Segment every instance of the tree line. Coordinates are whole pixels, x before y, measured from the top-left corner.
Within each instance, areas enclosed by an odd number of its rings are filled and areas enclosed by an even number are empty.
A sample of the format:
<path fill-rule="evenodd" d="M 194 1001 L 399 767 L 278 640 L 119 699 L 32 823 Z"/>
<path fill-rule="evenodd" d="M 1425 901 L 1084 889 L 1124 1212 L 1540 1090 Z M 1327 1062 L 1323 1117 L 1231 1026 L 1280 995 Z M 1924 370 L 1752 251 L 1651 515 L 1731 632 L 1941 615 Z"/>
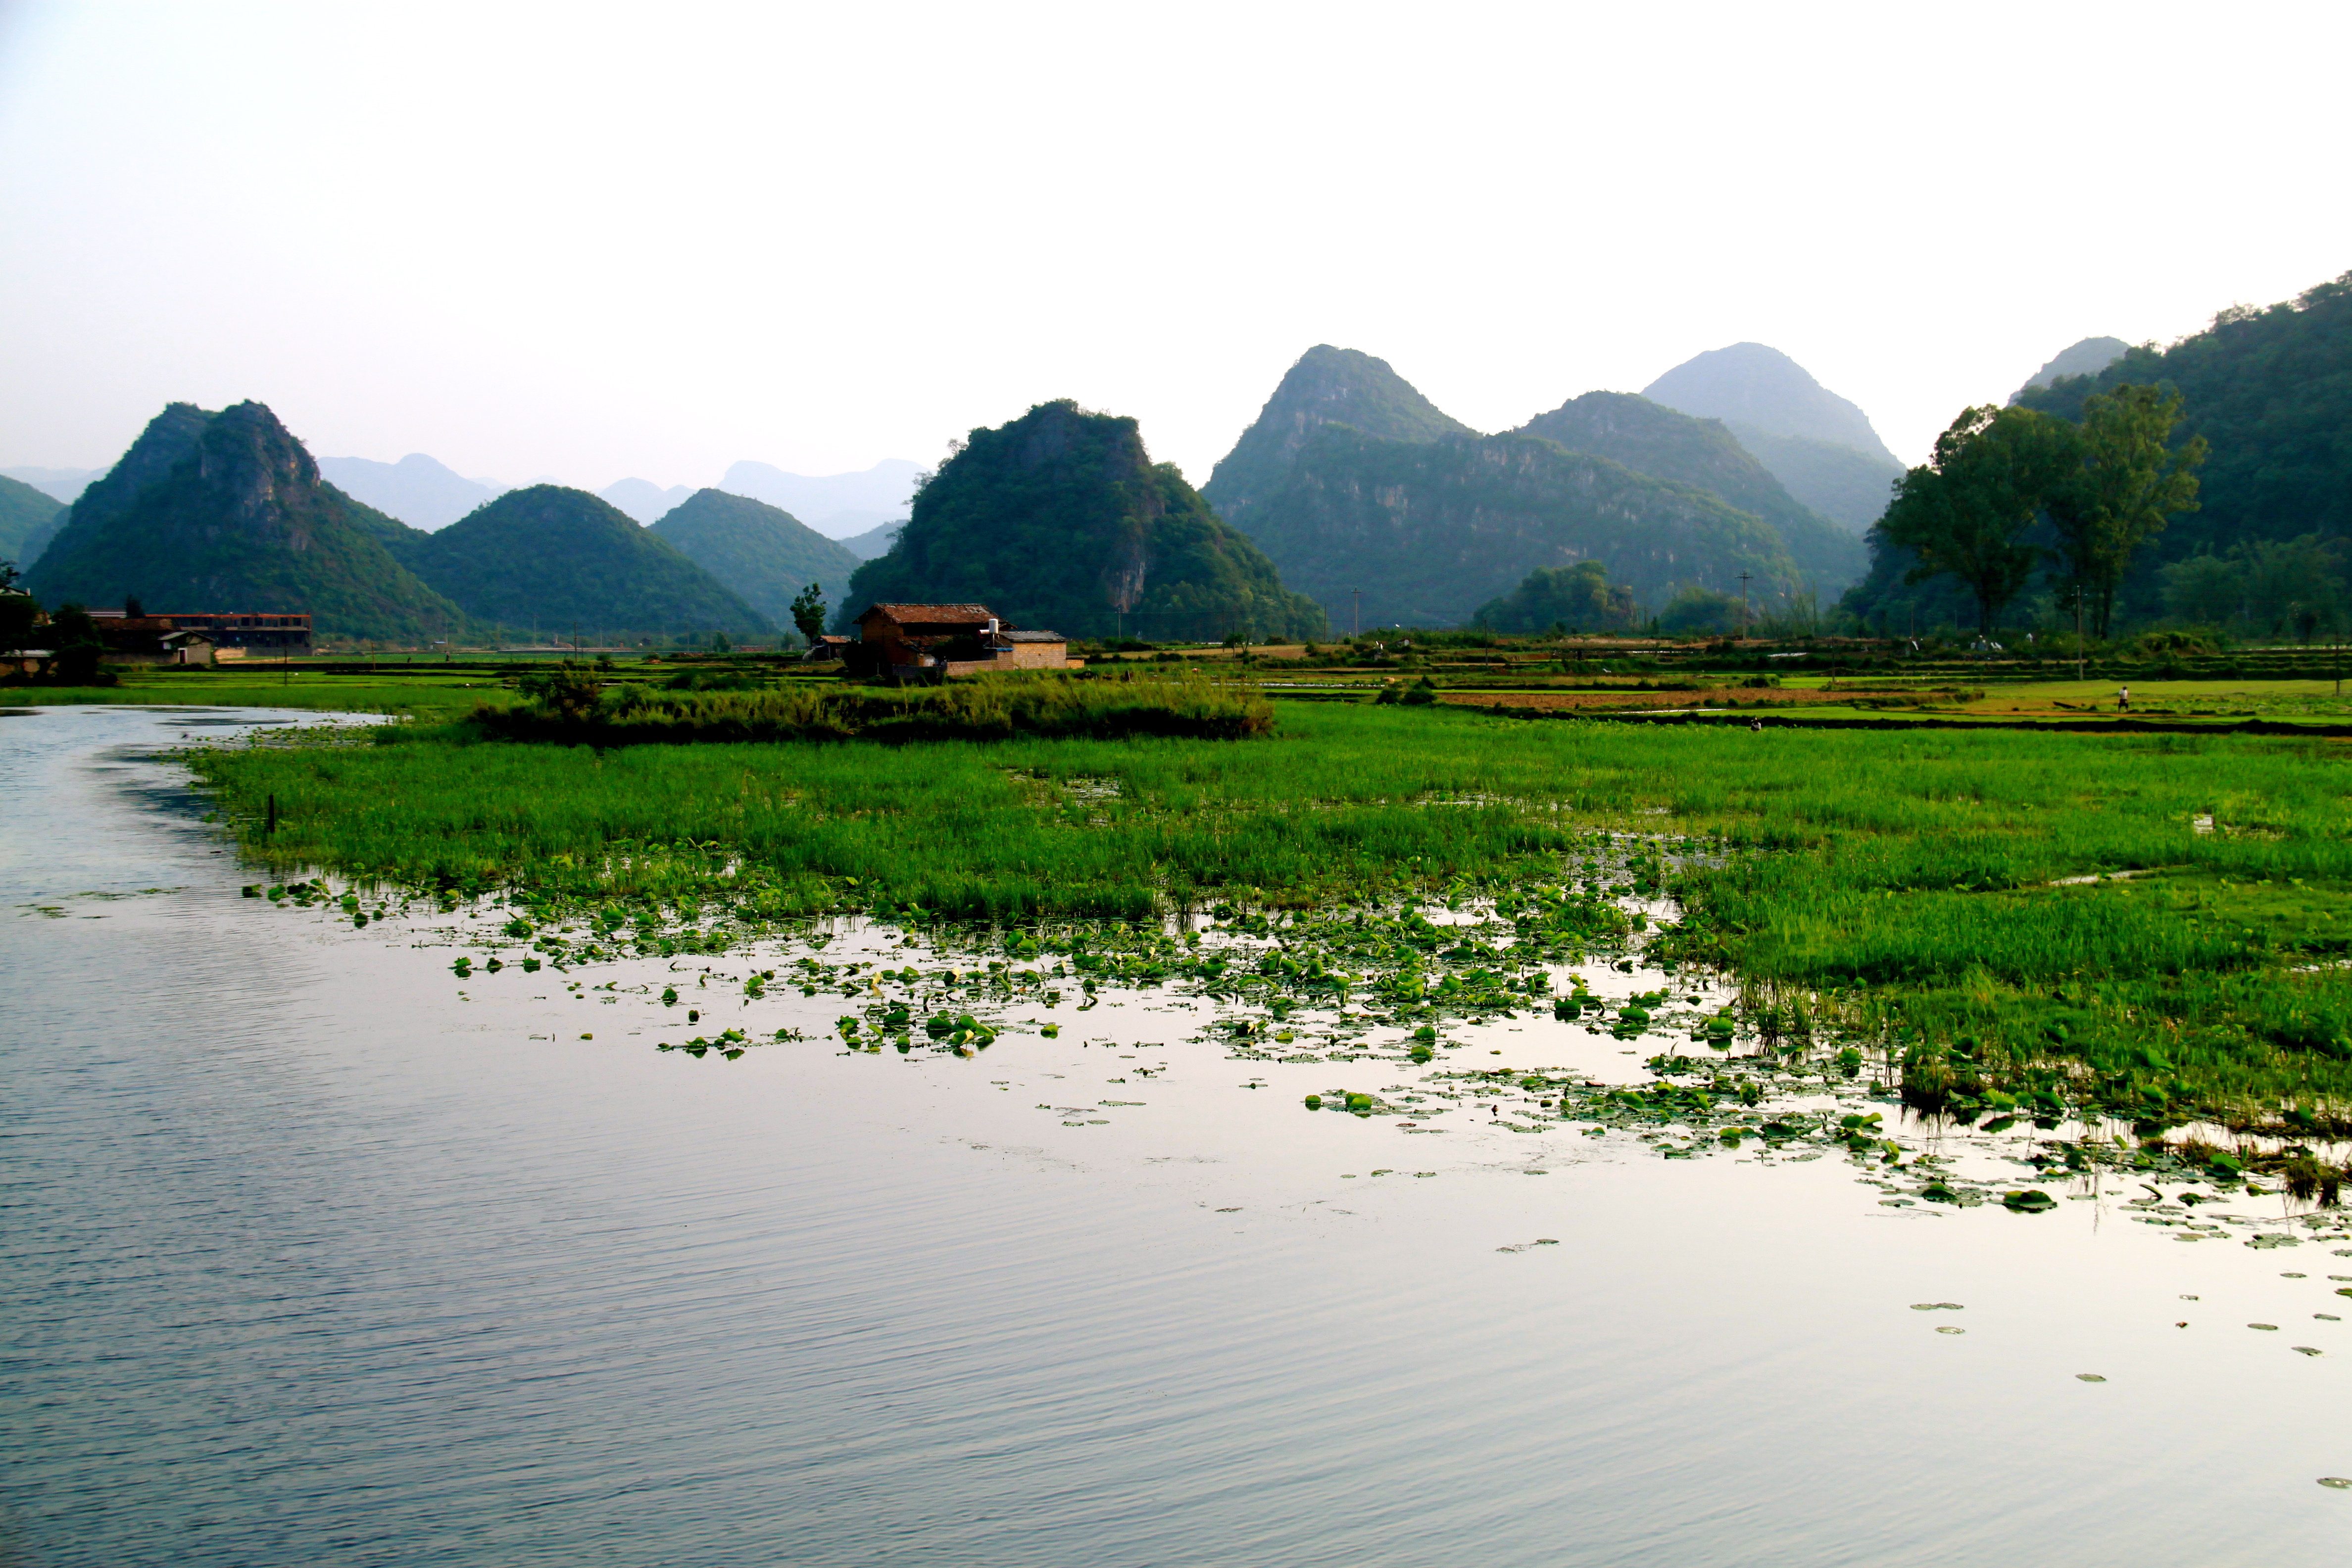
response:
<path fill-rule="evenodd" d="M 2084 398 L 2080 422 L 2018 405 L 1967 407 L 1938 437 L 1928 463 L 1907 470 L 1873 533 L 1874 542 L 1910 551 L 1918 563 L 1905 577 L 1909 584 L 1948 574 L 1974 599 L 1982 635 L 1993 635 L 2001 612 L 2025 590 L 2037 569 L 2051 563 L 2063 594 L 2102 639 L 2108 635 L 2117 592 L 2135 552 L 2179 514 L 2198 510 L 2198 470 L 2209 453 L 2202 436 L 2173 447 L 2170 439 L 2182 416 L 2182 397 L 2168 387 L 2125 385 Z M 2055 547 L 2033 544 L 2027 534 L 2045 524 Z"/>

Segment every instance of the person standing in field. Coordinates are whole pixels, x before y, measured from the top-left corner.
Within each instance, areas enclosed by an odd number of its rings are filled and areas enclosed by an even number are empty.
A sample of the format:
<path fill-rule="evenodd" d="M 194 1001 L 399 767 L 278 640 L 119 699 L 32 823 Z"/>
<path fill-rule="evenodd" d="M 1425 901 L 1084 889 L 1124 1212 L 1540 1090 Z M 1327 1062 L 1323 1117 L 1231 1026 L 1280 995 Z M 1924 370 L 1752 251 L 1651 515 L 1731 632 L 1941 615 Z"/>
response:
<path fill-rule="evenodd" d="M 2129 711 L 2130 694 L 2127 686 L 2119 688 L 2118 694 L 2117 711 L 2122 712 Z"/>

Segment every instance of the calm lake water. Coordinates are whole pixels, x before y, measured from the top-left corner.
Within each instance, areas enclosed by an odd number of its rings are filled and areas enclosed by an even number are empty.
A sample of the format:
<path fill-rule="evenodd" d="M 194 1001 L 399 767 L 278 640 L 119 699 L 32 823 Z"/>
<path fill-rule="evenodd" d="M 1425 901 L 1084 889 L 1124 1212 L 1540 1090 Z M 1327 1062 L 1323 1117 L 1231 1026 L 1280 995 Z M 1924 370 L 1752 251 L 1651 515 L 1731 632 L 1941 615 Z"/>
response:
<path fill-rule="evenodd" d="M 2338 1564 L 2352 1540 L 2352 1385 L 2337 1237 L 2257 1249 L 2235 1236 L 2189 1247 L 2123 1205 L 2133 1187 L 2040 1214 L 1889 1206 L 1846 1160 L 1659 1159 L 1625 1136 L 1521 1135 L 1454 1113 L 1443 1133 L 1302 1110 L 1305 1091 L 1393 1084 L 1394 1065 L 1237 1063 L 1167 996 L 1112 997 L 1049 1040 L 1014 1027 L 974 1059 L 778 1044 L 730 1062 L 654 1050 L 685 1032 L 643 993 L 572 993 L 554 971 L 456 978 L 431 932 L 395 919 L 363 930 L 255 900 L 164 749 L 301 715 L 96 708 L 0 717 L 5 1263 L 0 1266 L 0 1563 L 33 1564 L 733 1564 L 1178 1565 Z M 1503 1062 L 1628 1073 L 1620 1041 L 1548 1019 L 1487 1026 Z M 823 1032 L 841 1004 L 786 991 L 753 1004 L 711 984 L 709 1020 Z M 683 985 L 741 962 L 603 965 L 572 980 Z M 2229 1210 L 2275 1223 L 2279 1200 L 2240 1197 Z"/>

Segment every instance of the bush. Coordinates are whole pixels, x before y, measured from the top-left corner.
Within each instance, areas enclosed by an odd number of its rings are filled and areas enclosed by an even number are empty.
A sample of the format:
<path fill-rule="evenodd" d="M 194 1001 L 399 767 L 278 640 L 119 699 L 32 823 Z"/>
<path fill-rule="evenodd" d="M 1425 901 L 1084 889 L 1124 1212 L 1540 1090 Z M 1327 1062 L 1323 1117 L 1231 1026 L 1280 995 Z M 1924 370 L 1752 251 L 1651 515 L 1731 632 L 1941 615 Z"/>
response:
<path fill-rule="evenodd" d="M 750 692 L 653 692 L 632 687 L 583 707 L 577 700 L 578 685 L 556 685 L 515 707 L 478 706 L 467 721 L 477 732 L 492 739 L 551 741 L 609 747 L 647 743 L 782 742 L 863 738 L 894 741 L 1008 738 L 1014 735 L 1117 737 L 1133 734 L 1242 739 L 1272 731 L 1271 701 L 1251 689 L 1189 674 L 1172 679 L 1086 682 L 1058 676 L 992 678 L 911 690 L 820 689 Z"/>

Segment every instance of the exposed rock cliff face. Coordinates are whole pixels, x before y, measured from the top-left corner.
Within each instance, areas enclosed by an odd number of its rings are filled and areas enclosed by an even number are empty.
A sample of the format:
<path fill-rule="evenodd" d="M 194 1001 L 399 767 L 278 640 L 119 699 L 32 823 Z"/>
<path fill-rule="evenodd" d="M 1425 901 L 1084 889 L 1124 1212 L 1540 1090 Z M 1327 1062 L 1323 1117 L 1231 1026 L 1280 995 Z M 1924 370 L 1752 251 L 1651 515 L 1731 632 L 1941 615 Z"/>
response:
<path fill-rule="evenodd" d="M 51 604 L 69 599 L 110 606 L 134 594 L 153 610 L 250 610 L 310 613 L 320 635 L 406 640 L 455 628 L 464 618 L 451 603 L 427 587 L 394 558 L 384 535 L 411 532 L 322 483 L 312 458 L 265 405 L 247 402 L 210 416 L 190 405 L 172 405 L 154 419 L 114 468 L 85 490 L 26 584 Z"/>
<path fill-rule="evenodd" d="M 1322 604 L 1338 625 L 1349 625 L 1355 590 L 1361 589 L 1364 625 L 1452 626 L 1468 621 L 1482 604 L 1509 591 L 1535 569 L 1601 561 L 1611 577 L 1655 607 L 1684 582 L 1736 594 L 1740 572 L 1749 573 L 1751 595 L 1761 607 L 1800 586 L 1801 573 L 1778 536 L 1760 520 L 1697 488 L 1649 478 L 1610 459 L 1564 449 L 1550 440 L 1520 433 L 1423 442 L 1385 441 L 1335 425 L 1317 432 L 1297 457 L 1288 480 L 1261 516 L 1258 538 L 1286 579 Z"/>
<path fill-rule="evenodd" d="M 1801 573 L 1812 582 L 1825 602 L 1859 579 L 1867 569 L 1867 551 L 1860 539 L 1795 500 L 1780 481 L 1718 420 L 1696 418 L 1631 394 L 1593 391 L 1528 423 L 1519 433 L 1545 437 L 1570 449 L 1609 458 L 1649 477 L 1691 485 L 1710 491 L 1730 506 L 1763 519 L 1781 539 Z"/>
<path fill-rule="evenodd" d="M 1477 434 L 1438 409 L 1383 361 L 1356 351 L 1318 344 L 1306 353 L 1286 374 L 1256 419 L 1216 468 L 1201 492 L 1227 521 L 1250 533 L 1259 509 L 1282 487 L 1297 457 L 1315 431 L 1328 424 L 1344 424 L 1374 437 L 1404 441 L 1428 441 L 1447 435 Z"/>
<path fill-rule="evenodd" d="M 1123 632 L 1150 638 L 1208 637 L 1236 632 L 1260 638 L 1321 636 L 1327 628 L 1314 605 L 1286 589 L 1261 551 L 1219 519 L 1173 466 L 1152 463 L 1134 419 L 1087 413 L 1066 400 L 1040 405 L 1006 426 L 977 430 L 914 499 L 911 516 L 887 552 L 859 567 L 835 623 L 843 629 L 875 602 L 982 603 L 1021 626 L 1088 637 Z"/>

